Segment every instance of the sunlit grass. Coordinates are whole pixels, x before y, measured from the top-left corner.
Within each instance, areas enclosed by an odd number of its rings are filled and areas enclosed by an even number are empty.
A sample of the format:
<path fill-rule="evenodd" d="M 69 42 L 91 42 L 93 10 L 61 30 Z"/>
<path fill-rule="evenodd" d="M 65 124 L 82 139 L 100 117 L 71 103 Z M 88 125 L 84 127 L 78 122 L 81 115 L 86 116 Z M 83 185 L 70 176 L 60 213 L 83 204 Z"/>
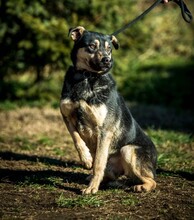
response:
<path fill-rule="evenodd" d="M 57 205 L 60 207 L 72 208 L 73 207 L 99 207 L 103 205 L 104 203 L 105 202 L 97 197 L 99 196 L 79 196 L 75 198 L 68 198 L 62 193 L 56 200 Z"/>
<path fill-rule="evenodd" d="M 122 197 L 121 203 L 123 204 L 121 205 L 130 206 L 134 206 L 138 204 L 139 202 L 140 201 L 136 198 L 137 197 L 133 195 L 130 195 Z"/>
<path fill-rule="evenodd" d="M 156 145 L 158 153 L 158 166 L 161 168 L 169 170 L 180 171 L 187 171 L 192 172 L 194 168 L 193 156 L 194 142 L 194 137 L 190 134 L 175 131 L 159 130 L 149 129 L 147 132 L 151 137 L 153 141 Z"/>
<path fill-rule="evenodd" d="M 17 146 L 18 146 L 19 149 L 29 151 L 35 150 L 38 146 L 36 143 L 26 137 L 20 137 L 18 136 L 13 138 L 13 143 Z"/>

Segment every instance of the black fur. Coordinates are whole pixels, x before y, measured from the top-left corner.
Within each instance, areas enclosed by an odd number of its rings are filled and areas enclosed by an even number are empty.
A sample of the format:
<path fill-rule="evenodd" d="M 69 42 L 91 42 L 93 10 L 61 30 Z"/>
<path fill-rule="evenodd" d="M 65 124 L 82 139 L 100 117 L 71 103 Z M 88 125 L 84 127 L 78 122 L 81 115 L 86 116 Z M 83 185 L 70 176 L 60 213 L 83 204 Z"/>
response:
<path fill-rule="evenodd" d="M 140 157 L 147 162 L 147 160 L 151 161 L 154 167 L 150 167 L 153 173 L 155 174 L 156 163 L 157 159 L 157 155 L 155 147 L 153 143 L 150 139 L 144 132 L 132 116 L 129 109 L 126 105 L 124 100 L 121 95 L 117 92 L 116 85 L 114 80 L 110 73 L 100 75 L 93 73 L 87 73 L 76 71 L 72 65 L 68 70 L 66 74 L 62 91 L 62 99 L 68 98 L 74 102 L 81 100 L 87 101 L 86 102 L 91 105 L 96 105 L 105 104 L 109 111 L 108 113 L 109 117 L 107 117 L 106 121 L 113 126 L 117 120 L 120 120 L 120 127 L 123 131 L 121 136 L 114 140 L 114 144 L 113 148 L 120 148 L 123 146 L 130 144 L 136 145 L 141 147 L 137 152 Z M 78 118 L 82 118 L 79 114 Z"/>
<path fill-rule="evenodd" d="M 118 49 L 118 45 L 114 38 L 111 42 L 112 36 L 100 34 L 95 32 L 90 32 L 81 27 L 74 29 L 74 33 L 73 38 L 75 42 L 71 55 L 73 66 L 70 66 L 65 76 L 63 87 L 61 95 L 61 100 L 69 100 L 73 103 L 78 103 L 81 101 L 85 101 L 87 105 L 97 107 L 103 105 L 105 105 L 108 112 L 102 126 L 98 128 L 101 138 L 106 135 L 106 132 L 113 130 L 114 134 L 110 144 L 110 146 L 106 146 L 111 149 L 109 155 L 117 154 L 123 146 L 136 146 L 135 151 L 138 160 L 136 165 L 140 171 L 141 176 L 145 170 L 155 175 L 156 164 L 157 160 L 157 153 L 154 144 L 141 128 L 132 116 L 130 111 L 121 95 L 117 91 L 116 84 L 110 73 L 110 69 L 112 68 L 113 61 L 112 56 L 110 56 L 112 49 L 107 52 L 106 43 Z M 82 133 L 83 137 L 83 128 L 87 128 L 91 119 L 87 117 L 87 112 L 80 107 L 75 107 L 71 114 L 71 118 L 67 119 L 67 116 L 63 116 L 67 125 L 68 120 L 73 120 L 74 126 L 78 133 Z M 77 63 L 80 58 L 76 56 L 80 48 L 84 48 L 84 53 L 93 54 L 91 62 L 88 60 L 89 68 L 94 69 L 94 71 L 83 69 L 77 69 Z M 98 50 L 93 51 L 93 48 L 90 48 L 90 44 L 96 39 L 99 43 Z M 90 139 L 85 138 L 86 146 L 91 144 Z M 109 55 L 109 59 L 105 64 L 103 59 L 107 57 Z M 101 58 L 95 58 L 99 53 L 101 53 Z M 116 130 L 114 127 L 115 125 L 119 126 Z M 94 150 L 88 146 L 90 150 Z"/>

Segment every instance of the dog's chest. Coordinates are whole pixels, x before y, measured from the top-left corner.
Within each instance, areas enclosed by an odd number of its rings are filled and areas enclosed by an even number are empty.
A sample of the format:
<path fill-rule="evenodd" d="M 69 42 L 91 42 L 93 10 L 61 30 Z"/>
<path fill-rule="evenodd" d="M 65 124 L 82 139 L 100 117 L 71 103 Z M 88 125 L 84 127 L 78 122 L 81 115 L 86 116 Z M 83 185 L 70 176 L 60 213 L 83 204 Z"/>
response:
<path fill-rule="evenodd" d="M 81 137 L 87 144 L 88 147 L 96 144 L 96 140 L 99 128 L 103 127 L 105 123 L 108 116 L 108 106 L 106 103 L 109 98 L 110 91 L 113 86 L 114 88 L 114 82 L 108 74 L 100 77 L 91 77 L 84 79 L 78 77 L 79 75 L 72 74 L 71 69 L 67 73 L 64 83 L 62 93 L 61 106 L 61 112 L 66 119 L 72 124 Z"/>
<path fill-rule="evenodd" d="M 93 105 L 89 105 L 86 101 L 82 100 L 73 102 L 73 101 L 67 98 L 61 101 L 61 111 L 64 117 L 73 124 L 73 125 L 79 133 L 82 138 L 87 142 L 93 142 L 90 144 L 94 144 L 97 134 L 99 128 L 102 127 L 105 122 L 108 112 L 108 110 L 105 104 Z"/>
<path fill-rule="evenodd" d="M 110 91 L 115 88 L 115 84 L 110 74 L 107 74 L 99 76 L 92 76 L 84 78 L 84 76 L 80 74 L 76 73 L 76 74 L 72 72 L 70 67 L 70 69 L 66 75 L 62 91 L 62 99 L 68 98 L 74 102 L 81 100 L 84 100 L 91 105 L 91 104 L 96 105 L 98 105 L 102 103 L 105 103 L 109 98 Z"/>

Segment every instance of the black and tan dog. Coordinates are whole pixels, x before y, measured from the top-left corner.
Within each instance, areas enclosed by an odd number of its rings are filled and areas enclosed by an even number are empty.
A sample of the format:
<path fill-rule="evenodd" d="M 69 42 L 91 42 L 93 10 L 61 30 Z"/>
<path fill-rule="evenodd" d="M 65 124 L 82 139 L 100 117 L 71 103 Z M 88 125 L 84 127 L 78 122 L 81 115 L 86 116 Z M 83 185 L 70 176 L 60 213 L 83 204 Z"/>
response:
<path fill-rule="evenodd" d="M 132 116 L 122 97 L 117 93 L 115 82 L 109 72 L 112 67 L 112 46 L 118 50 L 118 44 L 117 40 L 114 36 L 106 35 L 99 33 L 87 31 L 84 27 L 80 26 L 70 30 L 70 35 L 74 42 L 74 46 L 71 55 L 73 66 L 70 66 L 66 74 L 62 91 L 60 107 L 64 120 L 73 140 L 81 161 L 86 168 L 93 168 L 93 174 L 88 187 L 83 190 L 83 194 L 96 193 L 103 178 L 113 180 L 122 175 L 125 175 L 135 181 L 134 187 L 134 191 L 138 192 L 145 191 L 150 191 L 156 187 L 156 183 L 154 180 L 157 156 L 155 147 L 151 140 L 144 133 Z"/>

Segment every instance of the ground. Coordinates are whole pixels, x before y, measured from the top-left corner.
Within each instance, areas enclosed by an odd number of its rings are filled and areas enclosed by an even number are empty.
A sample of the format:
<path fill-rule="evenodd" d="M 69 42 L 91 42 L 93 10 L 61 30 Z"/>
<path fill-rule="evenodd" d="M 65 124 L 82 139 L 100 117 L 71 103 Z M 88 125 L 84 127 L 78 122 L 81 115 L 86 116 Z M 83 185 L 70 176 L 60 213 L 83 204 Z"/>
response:
<path fill-rule="evenodd" d="M 79 160 L 71 139 L 62 120 L 59 110 L 48 108 L 34 108 L 22 107 L 24 108 L 6 111 L 4 110 L 0 111 L 0 201 L 0 219 L 111 219 L 194 219 L 194 199 L 193 197 L 194 181 L 192 158 L 192 151 L 194 144 L 193 139 L 189 142 L 183 137 L 177 147 L 180 152 L 176 154 L 176 158 L 184 158 L 184 161 L 173 160 L 165 149 L 171 141 L 167 139 L 164 146 L 158 137 L 157 140 L 153 129 L 150 133 L 153 139 L 156 141 L 157 149 L 161 148 L 159 156 L 159 165 L 156 179 L 157 183 L 157 187 L 154 191 L 147 193 L 135 193 L 130 190 L 130 184 L 127 179 L 123 177 L 113 184 L 106 185 L 102 185 L 97 195 L 87 196 L 81 196 L 81 189 L 85 188 L 88 183 L 87 177 L 91 171 L 85 169 L 80 165 Z M 191 117 L 187 115 L 182 122 L 173 119 L 173 123 L 175 127 L 191 126 Z M 150 122 L 150 116 L 146 116 L 145 124 Z M 165 118 L 166 123 L 160 126 L 167 127 L 169 119 Z M 165 112 L 163 110 L 159 112 L 162 118 L 164 118 Z M 134 114 L 138 115 L 138 110 L 134 108 Z M 159 122 L 160 118 L 154 119 Z M 150 107 L 145 110 L 150 111 Z M 184 154 L 179 153 L 183 150 Z M 161 152 L 165 151 L 166 155 Z M 172 117 L 175 117 L 173 112 Z"/>

